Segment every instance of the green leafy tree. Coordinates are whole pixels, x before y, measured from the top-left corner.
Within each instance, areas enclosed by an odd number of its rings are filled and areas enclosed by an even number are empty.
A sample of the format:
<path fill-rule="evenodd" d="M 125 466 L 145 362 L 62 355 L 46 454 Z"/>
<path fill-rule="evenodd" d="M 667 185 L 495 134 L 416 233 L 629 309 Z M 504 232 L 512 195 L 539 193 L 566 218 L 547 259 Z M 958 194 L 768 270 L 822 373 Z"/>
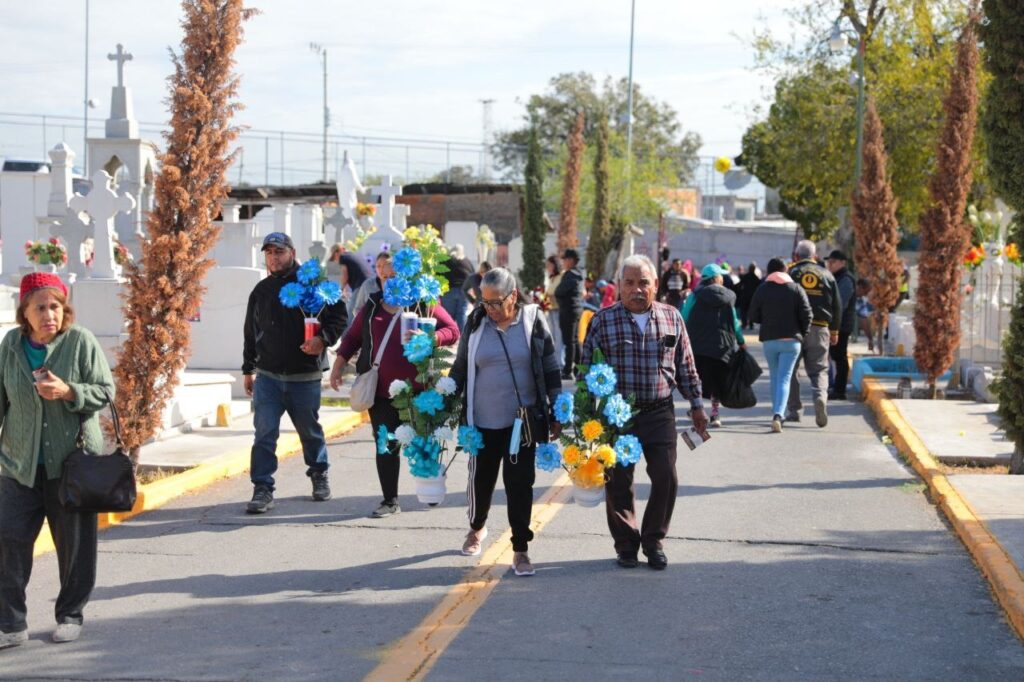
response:
<path fill-rule="evenodd" d="M 842 55 L 831 55 L 821 37 L 828 35 L 838 13 L 865 39 L 865 88 L 874 97 L 884 130 L 892 188 L 898 202 L 897 217 L 906 230 L 913 231 L 930 203 L 927 186 L 935 167 L 935 151 L 943 116 L 936 103 L 942 101 L 954 58 L 956 38 L 967 14 L 962 3 L 949 0 L 895 0 L 858 3 L 846 0 L 840 3 L 811 2 L 789 12 L 793 21 L 810 40 L 781 42 L 767 32 L 756 33 L 753 41 L 760 70 L 776 78 L 775 97 L 767 111 L 762 110 L 744 137 L 742 160 L 765 184 L 779 189 L 784 214 L 799 222 L 809 237 L 829 237 L 838 228 L 854 184 L 856 126 L 855 115 L 856 86 L 849 84 L 855 73 L 855 50 Z M 975 169 L 972 199 L 988 204 L 986 175 L 981 171 L 985 140 L 976 139 L 972 156 Z"/>
<path fill-rule="evenodd" d="M 520 272 L 522 283 L 528 290 L 544 284 L 544 242 L 545 232 L 542 166 L 536 128 L 532 128 L 528 145 L 528 153 L 525 177 L 526 213 L 523 234 L 523 267 Z"/>
<path fill-rule="evenodd" d="M 985 46 L 984 61 L 992 76 L 981 119 L 983 129 L 991 140 L 999 140 L 989 148 L 989 170 L 992 183 L 1000 196 L 1017 214 L 1013 238 L 1019 245 L 1022 238 L 1020 216 L 1024 211 L 1024 132 L 1024 90 L 1021 86 L 1022 66 L 1024 62 L 1024 43 L 1020 38 L 1024 29 L 1024 5 L 1010 0 L 985 0 L 983 4 L 986 19 L 980 26 L 980 36 Z M 1002 377 L 998 384 L 999 412 L 1006 434 L 1016 443 L 1010 473 L 1024 473 L 1024 295 L 1018 293 L 1012 310 L 1009 330 L 1003 342 L 1004 357 Z"/>
<path fill-rule="evenodd" d="M 609 242 L 612 232 L 612 223 L 608 160 L 608 124 L 605 116 L 600 116 L 595 149 L 595 159 L 593 167 L 594 189 L 594 206 L 590 233 L 586 251 L 586 263 L 587 271 L 599 277 L 609 249 Z"/>
<path fill-rule="evenodd" d="M 532 95 L 527 102 L 523 118 L 524 125 L 519 128 L 496 133 L 493 149 L 497 166 L 502 169 L 507 179 L 514 180 L 522 177 L 525 167 L 527 146 L 532 122 L 536 121 L 538 139 L 544 160 L 552 158 L 567 141 L 578 114 L 582 112 L 585 118 L 584 137 L 589 146 L 595 141 L 600 120 L 610 121 L 612 134 L 626 134 L 628 84 L 626 79 L 615 80 L 608 78 L 599 86 L 592 73 L 561 73 L 551 79 L 546 93 Z M 644 93 L 638 83 L 633 82 L 633 135 L 634 149 L 650 149 L 669 162 L 675 174 L 673 185 L 689 183 L 698 162 L 698 151 L 702 143 L 697 133 L 684 131 L 675 110 L 666 103 L 657 101 Z"/>

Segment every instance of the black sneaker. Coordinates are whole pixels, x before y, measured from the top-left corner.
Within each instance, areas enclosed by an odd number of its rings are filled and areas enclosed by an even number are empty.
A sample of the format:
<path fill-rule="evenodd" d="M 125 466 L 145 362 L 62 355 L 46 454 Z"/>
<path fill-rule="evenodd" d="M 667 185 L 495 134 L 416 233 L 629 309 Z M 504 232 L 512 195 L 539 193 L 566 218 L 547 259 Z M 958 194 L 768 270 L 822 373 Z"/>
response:
<path fill-rule="evenodd" d="M 273 494 L 272 490 L 268 486 L 262 485 L 257 485 L 254 490 L 253 496 L 246 508 L 246 513 L 251 514 L 262 514 L 274 507 Z"/>
<path fill-rule="evenodd" d="M 325 501 L 331 499 L 331 492 L 326 472 L 313 472 L 310 476 L 312 480 L 312 497 L 314 501 Z"/>
<path fill-rule="evenodd" d="M 648 550 L 644 549 L 644 553 L 647 557 L 649 567 L 655 570 L 664 570 L 668 564 L 667 558 L 663 550 L 659 548 Z"/>
<path fill-rule="evenodd" d="M 618 552 L 616 561 L 619 566 L 625 568 L 635 568 L 639 566 L 638 554 L 635 552 Z"/>
<path fill-rule="evenodd" d="M 371 514 L 371 518 L 385 518 L 402 512 L 397 500 L 389 502 L 385 499 Z"/>

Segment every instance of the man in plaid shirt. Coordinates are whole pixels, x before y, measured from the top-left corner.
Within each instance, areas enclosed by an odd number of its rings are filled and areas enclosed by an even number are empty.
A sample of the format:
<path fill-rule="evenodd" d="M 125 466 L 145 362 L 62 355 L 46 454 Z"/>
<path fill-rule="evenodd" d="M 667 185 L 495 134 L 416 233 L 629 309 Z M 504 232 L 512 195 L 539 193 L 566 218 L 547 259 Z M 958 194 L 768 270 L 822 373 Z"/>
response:
<path fill-rule="evenodd" d="M 615 468 L 606 486 L 606 512 L 620 567 L 630 568 L 638 566 L 638 551 L 642 548 L 651 568 L 662 571 L 668 564 L 661 543 L 668 531 L 678 488 L 676 467 L 677 437 L 672 391 L 676 388 L 690 403 L 690 413 L 695 429 L 706 437 L 707 422 L 701 398 L 701 387 L 685 326 L 677 308 L 655 301 L 658 283 L 655 266 L 646 256 L 634 255 L 625 259 L 619 282 L 620 301 L 596 314 L 592 321 L 582 349 L 582 364 L 590 365 L 594 351 L 599 348 L 616 373 L 619 393 L 633 396 L 640 412 L 633 420 L 628 431 L 641 441 L 651 482 L 651 490 L 641 527 L 637 529 L 633 483 L 635 465 Z"/>

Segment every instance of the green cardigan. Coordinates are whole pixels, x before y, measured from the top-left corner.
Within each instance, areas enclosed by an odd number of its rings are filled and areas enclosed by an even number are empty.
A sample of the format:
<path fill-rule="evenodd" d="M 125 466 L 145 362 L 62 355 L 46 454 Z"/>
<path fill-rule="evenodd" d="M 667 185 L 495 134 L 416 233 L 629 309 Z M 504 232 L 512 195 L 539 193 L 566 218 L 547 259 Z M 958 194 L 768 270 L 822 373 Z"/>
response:
<path fill-rule="evenodd" d="M 34 486 L 39 455 L 42 450 L 48 480 L 60 478 L 64 460 L 75 448 L 80 423 L 82 419 L 86 446 L 91 452 L 102 452 L 104 441 L 99 422 L 98 412 L 107 404 L 103 389 L 114 395 L 114 385 L 111 372 L 102 350 L 94 335 L 84 328 L 73 325 L 47 344 L 45 366 L 74 389 L 75 397 L 73 401 L 42 399 L 35 389 L 30 367 L 22 345 L 23 334 L 20 329 L 11 330 L 0 343 L 0 473 L 28 487 Z"/>

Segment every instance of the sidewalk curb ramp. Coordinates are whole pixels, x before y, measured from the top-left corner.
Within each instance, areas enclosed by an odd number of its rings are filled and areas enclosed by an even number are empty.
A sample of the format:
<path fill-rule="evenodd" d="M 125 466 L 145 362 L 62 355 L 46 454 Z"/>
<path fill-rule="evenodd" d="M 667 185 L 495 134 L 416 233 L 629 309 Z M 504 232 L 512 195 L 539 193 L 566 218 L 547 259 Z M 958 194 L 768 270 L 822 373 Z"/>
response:
<path fill-rule="evenodd" d="M 932 500 L 942 511 L 988 581 L 997 600 L 1018 636 L 1024 641 L 1024 577 L 1006 551 L 964 498 L 958 492 L 938 466 L 937 462 L 911 425 L 904 419 L 895 403 L 887 397 L 884 387 L 875 379 L 865 378 L 863 390 L 865 401 L 874 412 L 881 428 L 890 435 L 899 452 L 904 455 L 926 484 Z"/>
<path fill-rule="evenodd" d="M 226 453 L 190 469 L 138 487 L 138 498 L 131 512 L 98 514 L 99 529 L 110 527 L 148 511 L 154 510 L 183 495 L 200 490 L 219 480 L 237 475 L 248 471 L 250 462 L 250 447 Z M 323 424 L 326 440 L 335 439 L 350 432 L 368 420 L 367 413 L 350 413 L 339 416 Z M 279 459 L 290 457 L 303 451 L 297 433 L 285 433 L 279 437 L 276 453 Z M 55 550 L 51 535 L 45 525 L 36 541 L 33 556 L 38 556 Z"/>

